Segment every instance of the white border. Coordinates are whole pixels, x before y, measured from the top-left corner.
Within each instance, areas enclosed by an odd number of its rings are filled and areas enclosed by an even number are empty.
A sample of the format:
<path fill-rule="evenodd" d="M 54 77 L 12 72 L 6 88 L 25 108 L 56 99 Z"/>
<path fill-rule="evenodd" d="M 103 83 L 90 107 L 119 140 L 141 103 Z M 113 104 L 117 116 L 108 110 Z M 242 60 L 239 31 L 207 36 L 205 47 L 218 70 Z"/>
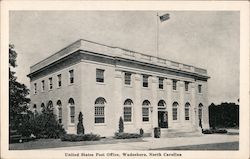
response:
<path fill-rule="evenodd" d="M 238 151 L 177 151 L 182 154 L 182 158 L 226 158 L 235 159 L 233 158 L 243 159 L 249 157 L 249 2 L 223 1 L 177 1 L 178 2 L 170 1 L 1 1 L 1 88 L 1 158 L 20 158 L 18 159 L 26 158 L 66 158 L 64 155 L 64 150 L 49 151 L 47 150 L 36 150 L 8 151 L 8 144 L 8 55 L 9 33 L 9 10 L 178 10 L 183 11 L 185 10 L 200 11 L 221 10 L 240 11 L 240 104 L 240 150 Z M 101 152 L 99 151 L 71 151 L 66 152 Z M 156 157 L 159 158 L 178 158 L 176 157 L 162 157 Z M 116 153 L 126 152 L 124 151 L 116 151 Z M 149 157 L 135 157 L 138 158 L 151 158 Z M 175 152 L 173 151 L 164 151 L 167 152 Z M 70 159 L 74 157 L 66 157 Z M 140 152 L 146 152 L 145 150 Z M 159 152 L 158 150 L 153 152 Z"/>

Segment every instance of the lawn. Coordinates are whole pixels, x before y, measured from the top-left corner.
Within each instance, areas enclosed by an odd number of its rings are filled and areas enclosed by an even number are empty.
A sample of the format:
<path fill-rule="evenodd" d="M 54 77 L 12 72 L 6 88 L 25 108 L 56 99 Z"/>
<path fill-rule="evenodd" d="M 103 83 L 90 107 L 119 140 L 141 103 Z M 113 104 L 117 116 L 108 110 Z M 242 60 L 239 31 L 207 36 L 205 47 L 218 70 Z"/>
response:
<path fill-rule="evenodd" d="M 62 141 L 59 139 L 40 139 L 32 141 L 21 143 L 15 143 L 9 144 L 9 150 L 23 150 L 40 149 L 52 148 L 65 147 L 81 146 L 88 145 L 107 144 L 112 144 L 124 142 L 145 142 L 141 139 L 143 138 L 125 139 L 118 139 L 108 138 L 104 138 L 98 141 L 86 141 L 74 142 Z"/>
<path fill-rule="evenodd" d="M 225 143 L 220 143 L 208 144 L 194 145 L 184 146 L 172 147 L 168 147 L 157 149 L 153 149 L 156 150 L 239 150 L 239 142 L 229 142 Z"/>

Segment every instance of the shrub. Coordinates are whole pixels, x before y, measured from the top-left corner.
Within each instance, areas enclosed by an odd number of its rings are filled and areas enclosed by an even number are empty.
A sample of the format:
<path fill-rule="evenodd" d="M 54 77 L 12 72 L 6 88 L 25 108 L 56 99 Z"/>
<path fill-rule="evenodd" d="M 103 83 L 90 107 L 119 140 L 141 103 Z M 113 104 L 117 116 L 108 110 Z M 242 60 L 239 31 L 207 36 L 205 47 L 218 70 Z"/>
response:
<path fill-rule="evenodd" d="M 201 133 L 206 134 L 215 134 L 213 133 L 223 134 L 227 133 L 227 130 L 223 129 L 206 129 L 201 131 L 203 132 Z"/>
<path fill-rule="evenodd" d="M 143 136 L 144 132 L 144 131 L 141 127 L 139 131 L 141 136 Z"/>
<path fill-rule="evenodd" d="M 77 134 L 79 135 L 73 134 L 66 134 L 61 136 L 61 141 L 69 141 L 73 142 L 82 141 L 96 141 L 101 139 L 102 138 L 98 135 L 90 133 L 91 134 L 83 134 L 85 135 L 81 134 Z"/>
<path fill-rule="evenodd" d="M 57 121 L 56 117 L 53 113 L 53 109 L 47 108 L 45 108 L 42 112 L 41 114 L 33 115 L 33 117 L 31 117 L 29 121 L 29 125 L 27 128 L 31 130 L 32 134 L 33 134 L 38 138 L 58 138 L 62 135 L 66 133 L 62 125 Z"/>
<path fill-rule="evenodd" d="M 138 138 L 143 137 L 139 134 L 135 133 L 122 133 L 116 132 L 114 138 L 117 139 L 127 139 L 134 138 Z"/>
<path fill-rule="evenodd" d="M 124 125 L 122 117 L 120 117 L 119 122 L 119 133 L 123 133 L 124 131 Z"/>
<path fill-rule="evenodd" d="M 78 118 L 77 130 L 77 134 L 84 134 L 84 130 L 83 121 L 83 117 L 82 112 L 80 112 Z"/>

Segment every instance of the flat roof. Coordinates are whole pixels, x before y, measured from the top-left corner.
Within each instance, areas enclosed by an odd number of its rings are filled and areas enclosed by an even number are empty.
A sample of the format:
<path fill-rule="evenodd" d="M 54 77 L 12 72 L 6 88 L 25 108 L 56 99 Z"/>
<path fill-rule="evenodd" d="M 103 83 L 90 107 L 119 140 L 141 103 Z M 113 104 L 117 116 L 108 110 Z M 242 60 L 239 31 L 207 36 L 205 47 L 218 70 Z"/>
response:
<path fill-rule="evenodd" d="M 30 67 L 30 73 L 36 72 L 44 67 L 49 65 L 57 61 L 62 58 L 67 56 L 79 50 L 87 51 L 89 52 L 101 54 L 114 57 L 120 57 L 137 61 L 153 64 L 161 66 L 178 70 L 184 70 L 182 71 L 192 72 L 203 75 L 207 76 L 207 70 L 202 68 L 195 67 L 190 65 L 177 62 L 165 59 L 150 55 L 148 55 L 134 51 L 118 47 L 110 46 L 103 44 L 83 39 L 80 39 L 67 46 L 54 54 L 35 64 Z"/>

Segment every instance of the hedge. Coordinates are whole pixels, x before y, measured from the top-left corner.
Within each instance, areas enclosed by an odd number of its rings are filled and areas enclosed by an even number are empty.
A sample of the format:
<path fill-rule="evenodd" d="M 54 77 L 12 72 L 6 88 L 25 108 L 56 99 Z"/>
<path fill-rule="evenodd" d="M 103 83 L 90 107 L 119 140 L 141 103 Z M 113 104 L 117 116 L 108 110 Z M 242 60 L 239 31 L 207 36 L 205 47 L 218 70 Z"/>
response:
<path fill-rule="evenodd" d="M 96 141 L 101 139 L 100 135 L 89 133 L 91 134 L 83 134 L 85 135 L 81 134 L 77 134 L 79 135 L 73 134 L 66 134 L 61 136 L 61 141 L 70 141 L 74 142 L 81 141 Z"/>
<path fill-rule="evenodd" d="M 120 133 L 116 132 L 114 138 L 117 139 L 127 139 L 134 138 L 138 138 L 142 137 L 142 135 L 135 133 Z"/>

